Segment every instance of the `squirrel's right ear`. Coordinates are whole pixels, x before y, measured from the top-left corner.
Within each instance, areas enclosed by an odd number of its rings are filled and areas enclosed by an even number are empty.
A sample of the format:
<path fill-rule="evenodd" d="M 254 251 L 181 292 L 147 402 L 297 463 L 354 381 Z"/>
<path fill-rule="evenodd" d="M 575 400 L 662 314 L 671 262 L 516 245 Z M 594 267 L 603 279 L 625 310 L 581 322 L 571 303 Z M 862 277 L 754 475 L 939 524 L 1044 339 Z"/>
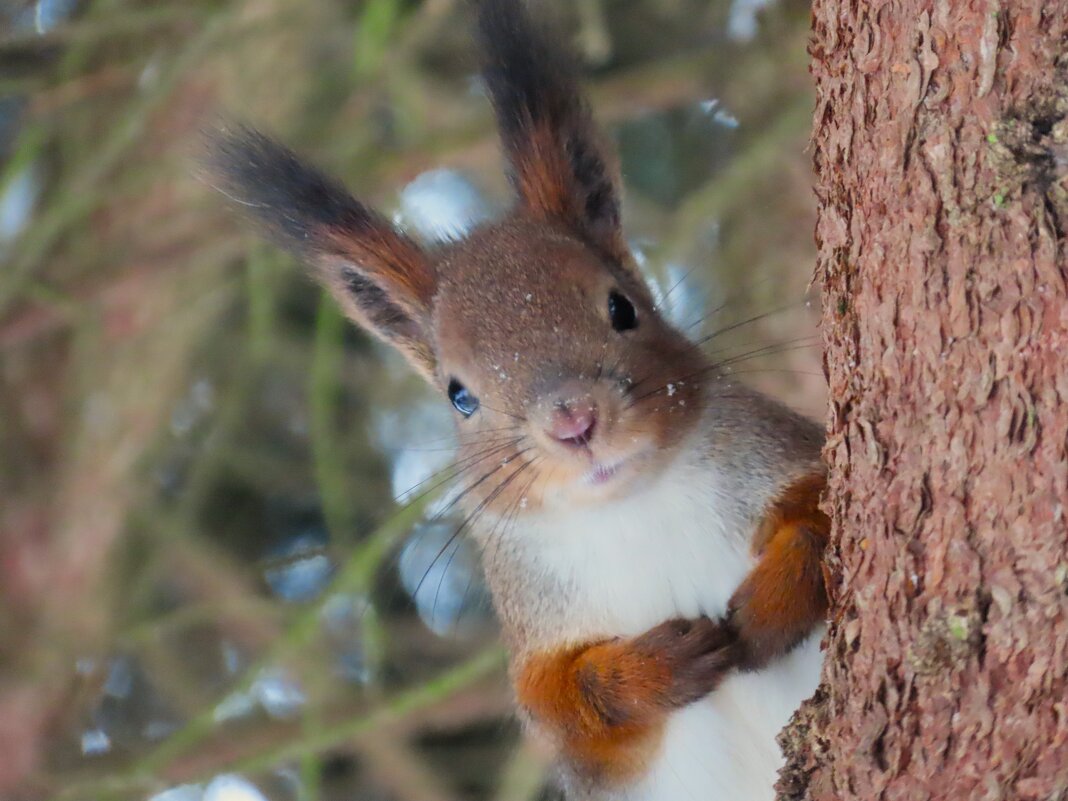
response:
<path fill-rule="evenodd" d="M 431 303 L 436 290 L 435 268 L 421 248 L 379 215 L 350 196 L 343 186 L 300 160 L 292 151 L 253 129 L 240 127 L 209 134 L 208 168 L 211 181 L 264 227 L 268 235 L 311 267 L 317 280 L 330 291 L 350 318 L 375 335 L 398 348 L 427 379 L 434 380 L 436 362 L 428 333 Z"/>
<path fill-rule="evenodd" d="M 611 258 L 624 265 L 630 258 L 620 224 L 620 195 L 616 161 L 602 134 L 596 129 L 588 105 L 579 90 L 575 66 L 567 51 L 556 42 L 560 39 L 528 16 L 521 0 L 480 0 L 478 7 L 478 30 L 484 61 L 482 74 L 494 107 L 511 178 L 523 207 L 532 215 L 566 224 Z"/>

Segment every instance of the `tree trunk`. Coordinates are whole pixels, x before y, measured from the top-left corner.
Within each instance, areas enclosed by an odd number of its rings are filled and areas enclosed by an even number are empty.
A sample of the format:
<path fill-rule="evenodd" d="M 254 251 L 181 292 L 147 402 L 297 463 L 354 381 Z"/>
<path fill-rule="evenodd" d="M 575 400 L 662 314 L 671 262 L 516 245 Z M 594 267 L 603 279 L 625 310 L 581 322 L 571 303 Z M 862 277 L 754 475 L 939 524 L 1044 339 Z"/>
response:
<path fill-rule="evenodd" d="M 813 136 L 819 213 L 817 282 L 822 286 L 826 361 L 830 389 L 828 510 L 834 518 L 834 609 L 822 686 L 781 737 L 788 761 L 779 782 L 780 799 L 1068 799 L 1068 277 L 1064 236 L 1068 219 L 1068 0 L 898 0 L 894 2 L 814 0 L 812 58 L 818 93 Z"/>

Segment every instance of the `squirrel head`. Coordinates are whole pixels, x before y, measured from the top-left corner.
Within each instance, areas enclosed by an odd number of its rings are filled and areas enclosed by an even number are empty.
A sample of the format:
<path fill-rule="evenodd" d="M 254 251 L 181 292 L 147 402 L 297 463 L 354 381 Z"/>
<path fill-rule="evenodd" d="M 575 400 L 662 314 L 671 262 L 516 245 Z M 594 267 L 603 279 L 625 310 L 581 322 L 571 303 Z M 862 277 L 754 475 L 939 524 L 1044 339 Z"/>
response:
<path fill-rule="evenodd" d="M 425 249 L 285 147 L 246 127 L 216 135 L 210 165 L 223 191 L 259 220 L 269 235 L 304 261 L 353 321 L 398 349 L 455 409 L 460 445 L 457 463 L 469 478 L 462 489 L 471 504 L 502 516 L 613 498 L 652 478 L 685 444 L 701 413 L 700 377 L 708 369 L 702 352 L 663 319 L 629 251 L 620 224 L 620 193 L 616 164 L 578 90 L 571 61 L 526 14 L 519 0 L 484 0 L 479 5 L 479 37 L 484 55 L 483 77 L 493 104 L 517 203 L 503 219 L 474 230 L 466 239 L 432 250 Z"/>

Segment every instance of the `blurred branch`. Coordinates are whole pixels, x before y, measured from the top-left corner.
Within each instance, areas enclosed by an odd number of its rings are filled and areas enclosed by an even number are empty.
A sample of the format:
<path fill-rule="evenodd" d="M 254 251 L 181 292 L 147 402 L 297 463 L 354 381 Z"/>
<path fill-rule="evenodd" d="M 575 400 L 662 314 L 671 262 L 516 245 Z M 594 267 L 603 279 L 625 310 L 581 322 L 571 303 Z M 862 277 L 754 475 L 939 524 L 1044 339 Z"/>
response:
<path fill-rule="evenodd" d="M 664 241 L 674 244 L 667 252 L 668 260 L 677 257 L 679 249 L 686 247 L 700 236 L 700 231 L 731 209 L 739 206 L 739 199 L 747 189 L 774 171 L 782 168 L 782 155 L 792 153 L 785 147 L 790 140 L 803 138 L 808 131 L 811 117 L 810 100 L 805 96 L 776 116 L 772 126 L 766 130 L 743 151 L 737 155 L 723 171 L 718 173 L 704 186 L 687 196 L 674 218 L 674 230 Z"/>
<path fill-rule="evenodd" d="M 363 542 L 353 553 L 319 601 L 304 608 L 283 634 L 247 669 L 227 694 L 247 692 L 265 668 L 282 663 L 310 641 L 318 629 L 323 607 L 334 594 L 345 592 L 365 593 L 381 560 L 396 541 L 421 515 L 426 499 L 420 498 L 403 508 Z M 215 707 L 210 705 L 203 709 L 180 730 L 113 780 L 104 780 L 90 785 L 91 793 L 113 794 L 123 789 L 147 786 L 180 756 L 208 737 L 215 727 Z M 89 792 L 80 784 L 60 791 L 60 799 Z M 339 729 L 334 727 L 308 742 L 317 742 L 335 736 Z M 409 709 L 411 703 L 402 699 L 390 705 L 390 709 Z M 425 692 L 416 696 L 421 701 L 410 708 L 417 709 L 427 703 L 426 688 L 421 688 Z M 449 679 L 443 678 L 443 683 L 428 685 L 452 687 Z M 318 751 L 314 749 L 296 754 L 293 758 Z"/>
<path fill-rule="evenodd" d="M 362 716 L 327 725 L 303 738 L 289 738 L 255 754 L 225 761 L 227 771 L 248 774 L 255 774 L 281 764 L 298 761 L 308 755 L 319 754 L 403 722 L 406 718 L 450 698 L 453 694 L 482 680 L 501 670 L 504 665 L 504 653 L 502 647 L 495 646 L 486 649 L 470 659 L 417 687 L 400 692 Z M 173 781 L 189 782 L 208 779 L 219 770 L 220 765 L 198 766 L 195 773 L 165 770 L 174 754 L 166 753 L 162 762 L 158 751 L 156 757 L 142 760 L 130 769 L 113 776 L 72 782 L 58 790 L 53 797 L 57 801 L 75 798 L 113 799 L 160 789 L 162 776 L 170 776 Z"/>
<path fill-rule="evenodd" d="M 364 79 L 376 72 L 379 68 L 392 43 L 392 35 L 400 13 L 401 0 L 367 0 L 366 4 L 357 24 L 354 45 L 353 73 L 359 79 Z"/>
<path fill-rule="evenodd" d="M 246 293 L 248 312 L 248 337 L 250 358 L 258 362 L 263 362 L 271 356 L 273 343 L 276 333 L 276 310 L 275 291 L 277 267 L 281 260 L 277 252 L 264 245 L 257 243 L 249 247 L 246 265 Z"/>
<path fill-rule="evenodd" d="M 321 504 L 331 538 L 335 542 L 346 542 L 355 518 L 342 447 L 336 422 L 340 396 L 339 376 L 342 372 L 343 338 L 348 324 L 332 297 L 325 290 L 321 293 L 315 328 L 315 336 L 309 384 L 309 397 L 312 455 Z"/>
<path fill-rule="evenodd" d="M 502 646 L 494 646 L 484 650 L 468 660 L 419 686 L 401 692 L 364 717 L 356 719 L 325 729 L 315 737 L 288 743 L 273 752 L 261 754 L 239 761 L 230 767 L 237 772 L 254 773 L 278 764 L 297 759 L 308 753 L 320 753 L 366 734 L 395 725 L 412 715 L 447 699 L 455 693 L 503 669 L 505 664 L 505 654 Z"/>
<path fill-rule="evenodd" d="M 226 17 L 212 18 L 161 74 L 155 87 L 130 103 L 121 118 L 116 120 L 108 135 L 95 149 L 95 154 L 70 181 L 51 206 L 42 211 L 32 227 L 22 234 L 18 254 L 6 270 L 4 280 L 0 285 L 0 317 L 18 296 L 35 270 L 39 268 L 43 259 L 70 227 L 91 211 L 100 201 L 102 194 L 96 191 L 97 185 L 108 176 L 130 148 L 136 143 L 151 115 L 166 99 L 176 85 L 227 29 Z"/>
<path fill-rule="evenodd" d="M 201 11 L 194 6 L 177 6 L 162 4 L 145 8 L 127 4 L 120 14 L 113 14 L 104 18 L 95 18 L 69 21 L 50 30 L 44 34 L 34 33 L 30 35 L 19 34 L 0 38 L 0 59 L 13 51 L 59 45 L 84 44 L 94 44 L 102 39 L 134 33 L 147 36 L 157 26 L 164 26 L 176 21 L 190 21 L 204 18 L 208 12 Z"/>
<path fill-rule="evenodd" d="M 91 153 L 66 181 L 64 191 L 57 194 L 51 204 L 39 210 L 32 226 L 20 234 L 18 251 L 6 269 L 0 285 L 0 318 L 20 295 L 35 271 L 39 269 L 48 255 L 74 226 L 86 218 L 103 200 L 107 193 L 99 191 L 99 185 L 112 174 L 132 148 L 139 142 L 154 113 L 173 95 L 174 91 L 204 58 L 224 41 L 232 43 L 239 37 L 285 21 L 286 14 L 279 13 L 270 18 L 236 24 L 235 20 L 242 3 L 224 7 L 207 18 L 200 30 L 190 37 L 169 63 L 162 67 L 151 85 L 143 89 L 126 103 L 120 115 L 112 121 L 104 140 L 92 143 Z M 65 56 L 65 61 L 75 60 L 85 53 L 89 42 L 77 42 Z"/>
<path fill-rule="evenodd" d="M 612 54 L 613 45 L 607 23 L 604 0 L 578 0 L 577 5 L 580 20 L 579 37 L 579 48 L 586 61 L 591 64 L 600 65 L 608 61 Z"/>
<path fill-rule="evenodd" d="M 551 756 L 546 748 L 533 738 L 525 738 L 515 750 L 510 761 L 505 765 L 494 801 L 534 801 L 546 783 L 551 762 Z"/>
<path fill-rule="evenodd" d="M 456 797 L 444 788 L 442 779 L 428 768 L 414 751 L 404 742 L 389 736 L 360 738 L 359 752 L 366 757 L 369 771 L 378 783 L 390 791 L 392 795 L 403 801 L 454 801 Z"/>

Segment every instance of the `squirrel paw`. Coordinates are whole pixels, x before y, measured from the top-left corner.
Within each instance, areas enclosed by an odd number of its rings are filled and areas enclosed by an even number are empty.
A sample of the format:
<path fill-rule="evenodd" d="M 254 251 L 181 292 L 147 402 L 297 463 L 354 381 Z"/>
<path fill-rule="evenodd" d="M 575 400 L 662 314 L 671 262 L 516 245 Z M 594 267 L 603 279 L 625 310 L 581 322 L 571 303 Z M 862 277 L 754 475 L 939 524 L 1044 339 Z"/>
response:
<path fill-rule="evenodd" d="M 674 708 L 684 706 L 702 698 L 714 690 L 729 670 L 738 666 L 743 653 L 736 632 L 726 621 L 703 617 L 694 619 L 673 619 L 658 625 L 636 639 L 635 644 L 665 666 L 672 678 L 666 692 L 666 703 Z"/>

